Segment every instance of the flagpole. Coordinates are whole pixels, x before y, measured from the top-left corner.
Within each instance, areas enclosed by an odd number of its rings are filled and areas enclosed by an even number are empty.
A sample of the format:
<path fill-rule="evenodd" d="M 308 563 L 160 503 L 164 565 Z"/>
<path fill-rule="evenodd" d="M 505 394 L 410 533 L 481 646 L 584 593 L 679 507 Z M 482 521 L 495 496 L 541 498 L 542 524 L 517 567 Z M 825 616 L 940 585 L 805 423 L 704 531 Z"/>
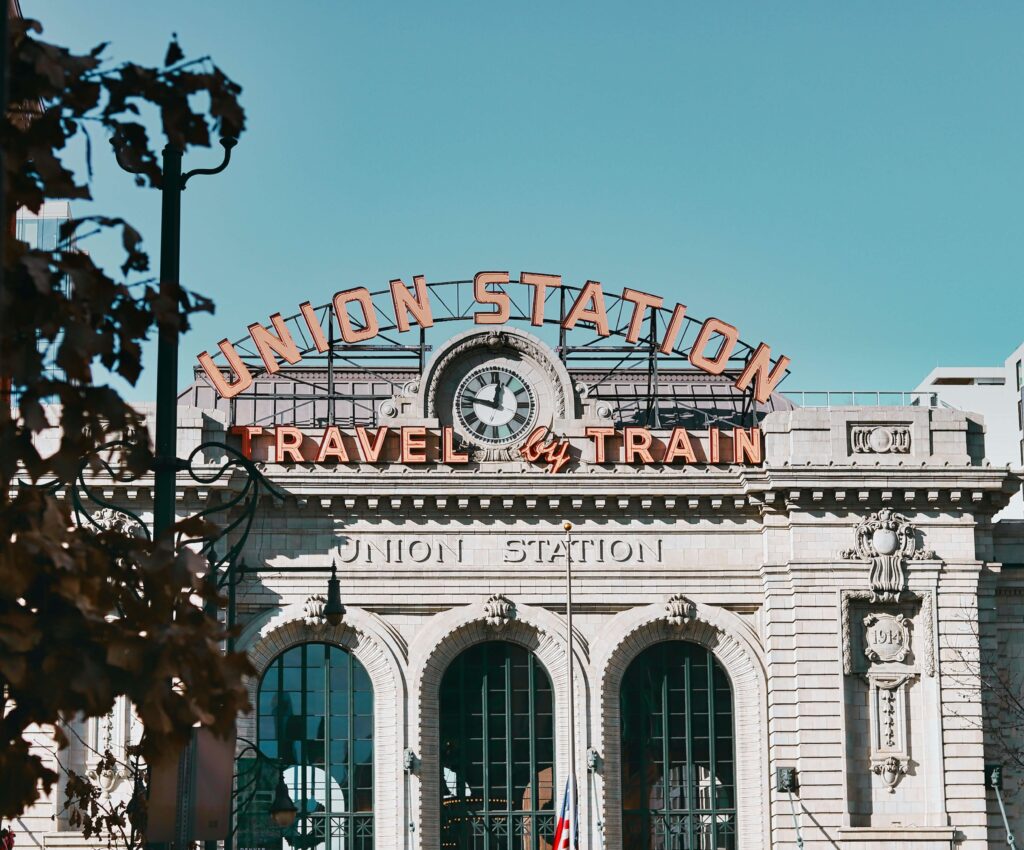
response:
<path fill-rule="evenodd" d="M 571 522 L 566 521 L 563 525 L 565 532 L 566 619 L 566 645 L 568 680 L 568 756 L 570 788 L 570 809 L 572 820 L 572 828 L 569 847 L 576 848 L 575 838 L 578 834 L 578 815 L 576 773 L 575 718 L 574 695 L 574 663 L 572 617 L 572 578 L 571 533 L 573 526 Z"/>

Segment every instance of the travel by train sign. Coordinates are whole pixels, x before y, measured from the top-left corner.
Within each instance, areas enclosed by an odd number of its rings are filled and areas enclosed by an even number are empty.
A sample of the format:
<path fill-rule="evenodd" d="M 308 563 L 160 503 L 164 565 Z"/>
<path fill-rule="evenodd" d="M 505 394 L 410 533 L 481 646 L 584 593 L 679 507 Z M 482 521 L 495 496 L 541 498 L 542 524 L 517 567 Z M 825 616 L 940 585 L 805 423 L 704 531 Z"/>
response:
<path fill-rule="evenodd" d="M 508 271 L 483 271 L 474 275 L 471 295 L 477 308 L 471 316 L 475 325 L 496 326 L 511 321 L 514 289 L 522 286 L 530 296 L 526 320 L 535 327 L 556 321 L 564 332 L 580 326 L 592 328 L 598 337 L 621 336 L 629 346 L 638 344 L 643 336 L 661 354 L 685 357 L 691 366 L 710 375 L 722 375 L 736 359 L 736 351 L 749 348 L 749 355 L 738 366 L 734 386 L 741 391 L 751 389 L 754 399 L 763 404 L 786 374 L 790 358 L 781 355 L 773 360 L 770 347 L 762 341 L 754 348 L 741 344 L 737 327 L 716 317 L 699 322 L 691 342 L 684 330 L 695 324 L 684 304 L 677 303 L 669 310 L 660 296 L 629 288 L 612 297 L 620 308 L 627 308 L 628 319 L 613 327 L 602 284 L 591 280 L 579 287 L 564 287 L 561 275 L 524 272 L 513 282 Z M 437 304 L 432 301 L 432 287 L 422 275 L 416 275 L 411 288 L 401 279 L 390 280 L 388 291 L 391 313 L 388 317 L 367 287 L 356 287 L 336 292 L 330 302 L 329 326 L 325 329 L 320 312 L 307 301 L 299 305 L 299 313 L 287 320 L 278 312 L 269 317 L 269 326 L 256 322 L 249 325 L 245 345 L 254 349 L 267 373 L 276 374 L 284 364 L 297 366 L 305 355 L 328 352 L 337 332 L 343 345 L 352 346 L 371 342 L 386 327 L 405 334 L 415 325 L 422 329 L 435 326 Z M 197 358 L 215 392 L 227 400 L 250 389 L 254 376 L 246 359 L 238 350 L 244 341 L 233 343 L 224 338 L 218 345 L 224 363 L 220 364 L 205 350 Z M 555 321 L 547 314 L 551 293 L 572 291 L 573 296 Z M 647 320 L 663 315 L 661 325 Z"/>
<path fill-rule="evenodd" d="M 518 454 L 528 462 L 545 466 L 549 473 L 563 472 L 573 459 L 599 465 L 623 464 L 680 466 L 689 464 L 758 465 L 763 461 L 763 434 L 759 428 L 710 428 L 698 434 L 679 427 L 660 433 L 644 427 L 584 427 L 582 438 L 572 440 L 554 435 L 544 426 L 535 428 L 518 449 Z M 231 427 L 231 433 L 239 438 L 242 452 L 249 459 L 287 465 L 382 465 L 397 463 L 409 466 L 440 464 L 455 467 L 471 463 L 471 455 L 459 446 L 452 426 L 431 429 L 421 426 L 387 426 L 344 429 L 332 425 L 314 432 L 287 425 L 268 426 L 243 425 Z"/>

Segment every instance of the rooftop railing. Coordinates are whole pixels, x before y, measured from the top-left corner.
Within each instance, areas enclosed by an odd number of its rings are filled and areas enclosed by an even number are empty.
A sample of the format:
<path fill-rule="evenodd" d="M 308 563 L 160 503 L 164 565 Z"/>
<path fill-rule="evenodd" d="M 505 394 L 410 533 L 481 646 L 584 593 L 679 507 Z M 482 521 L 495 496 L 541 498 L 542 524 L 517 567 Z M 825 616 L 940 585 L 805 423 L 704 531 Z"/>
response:
<path fill-rule="evenodd" d="M 936 392 L 862 390 L 860 391 L 790 391 L 781 393 L 798 407 L 823 408 L 854 406 L 880 407 L 893 406 L 944 407 L 950 409 L 950 405 L 940 400 Z"/>

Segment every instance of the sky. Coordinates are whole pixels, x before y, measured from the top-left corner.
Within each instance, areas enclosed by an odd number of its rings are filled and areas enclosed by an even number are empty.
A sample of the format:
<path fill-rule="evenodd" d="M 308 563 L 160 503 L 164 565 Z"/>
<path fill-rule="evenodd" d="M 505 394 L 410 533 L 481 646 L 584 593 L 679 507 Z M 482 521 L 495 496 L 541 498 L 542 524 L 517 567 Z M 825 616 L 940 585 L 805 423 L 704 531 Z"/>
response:
<path fill-rule="evenodd" d="M 783 390 L 913 389 L 935 365 L 998 365 L 1024 338 L 1024 111 L 1024 3 L 653 2 L 405 2 L 186 0 L 164 3 L 117 0 L 22 0 L 24 14 L 42 20 L 45 37 L 80 51 L 109 40 L 109 58 L 159 64 L 173 32 L 189 56 L 210 55 L 242 88 L 249 123 L 226 173 L 192 181 L 183 199 L 181 282 L 215 299 L 216 315 L 199 318 L 181 343 L 181 385 L 187 384 L 197 352 L 245 335 L 247 325 L 359 284 L 379 290 L 392 278 L 463 279 L 488 268 L 561 274 L 568 284 L 598 279 L 610 293 L 629 286 L 684 303 L 695 318 L 714 315 L 735 324 L 746 342 L 764 341 L 793 361 Z M 74 210 L 124 215 L 141 229 L 157 266 L 159 194 L 134 184 L 97 144 L 93 203 Z M 151 399 L 155 388 L 155 349 L 148 347 L 146 371 L 128 398 Z M 185 168 L 216 164 L 220 150 L 190 153 Z"/>

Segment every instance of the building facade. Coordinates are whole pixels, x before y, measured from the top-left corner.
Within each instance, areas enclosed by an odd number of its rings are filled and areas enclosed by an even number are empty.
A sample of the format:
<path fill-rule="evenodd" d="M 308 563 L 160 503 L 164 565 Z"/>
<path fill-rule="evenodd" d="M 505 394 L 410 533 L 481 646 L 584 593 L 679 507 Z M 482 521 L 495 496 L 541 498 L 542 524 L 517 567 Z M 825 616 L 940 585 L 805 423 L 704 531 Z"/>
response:
<path fill-rule="evenodd" d="M 379 848 L 550 848 L 569 765 L 569 729 L 575 732 L 581 848 L 739 849 L 889 847 L 978 850 L 1006 839 L 985 766 L 1001 762 L 1010 821 L 1022 829 L 1020 739 L 1009 694 L 1021 675 L 1024 535 L 1017 523 L 992 521 L 1020 487 L 1020 473 L 985 463 L 984 433 L 973 415 L 942 406 L 797 409 L 776 394 L 749 403 L 730 369 L 710 375 L 669 368 L 645 368 L 574 367 L 558 346 L 527 330 L 506 325 L 449 335 L 416 365 L 269 368 L 228 399 L 204 369 L 179 401 L 179 454 L 208 474 L 224 463 L 223 441 L 254 460 L 280 496 L 263 495 L 245 545 L 245 570 L 234 589 L 232 613 L 257 674 L 249 683 L 253 712 L 239 719 L 239 782 L 257 790 L 241 802 L 233 847 L 351 849 Z M 178 508 L 182 517 L 232 500 L 244 483 L 238 475 L 179 479 Z M 300 817 L 283 833 L 267 817 L 276 776 L 283 777 Z M 145 514 L 150 502 L 146 486 L 109 480 L 103 496 Z M 91 725 L 85 736 L 130 738 L 130 712 Z M 333 566 L 346 610 L 336 626 L 326 619 L 325 587 Z M 573 567 L 573 634 L 566 640 L 566 555 Z M 75 842 L 59 821 L 39 834 L 45 847 Z M 221 387 L 240 380 L 240 369 L 223 367 Z M 273 765 L 270 781 L 253 775 L 263 762 Z"/>
<path fill-rule="evenodd" d="M 943 366 L 934 368 L 916 389 L 920 392 L 933 394 L 941 402 L 962 410 L 971 411 L 983 417 L 986 434 L 986 456 L 993 464 L 1017 466 L 1024 465 L 1024 342 L 1010 354 L 1001 366 L 985 367 L 957 367 Z M 999 517 L 1024 519 L 1024 495 L 1017 493 Z"/>
<path fill-rule="evenodd" d="M 62 246 L 71 252 L 77 249 L 75 237 L 67 238 L 61 232 L 61 227 L 71 221 L 70 203 L 65 201 L 48 201 L 42 203 L 38 212 L 34 212 L 25 208 L 19 209 L 16 215 L 14 233 L 16 239 L 26 243 L 30 250 L 53 252 Z M 43 373 L 46 377 L 61 380 L 65 379 L 65 373 L 57 364 L 57 352 L 61 340 L 59 336 L 53 339 L 40 338 L 39 346 L 44 358 Z M 66 298 L 71 296 L 71 280 L 66 276 L 61 282 L 61 291 Z"/>

